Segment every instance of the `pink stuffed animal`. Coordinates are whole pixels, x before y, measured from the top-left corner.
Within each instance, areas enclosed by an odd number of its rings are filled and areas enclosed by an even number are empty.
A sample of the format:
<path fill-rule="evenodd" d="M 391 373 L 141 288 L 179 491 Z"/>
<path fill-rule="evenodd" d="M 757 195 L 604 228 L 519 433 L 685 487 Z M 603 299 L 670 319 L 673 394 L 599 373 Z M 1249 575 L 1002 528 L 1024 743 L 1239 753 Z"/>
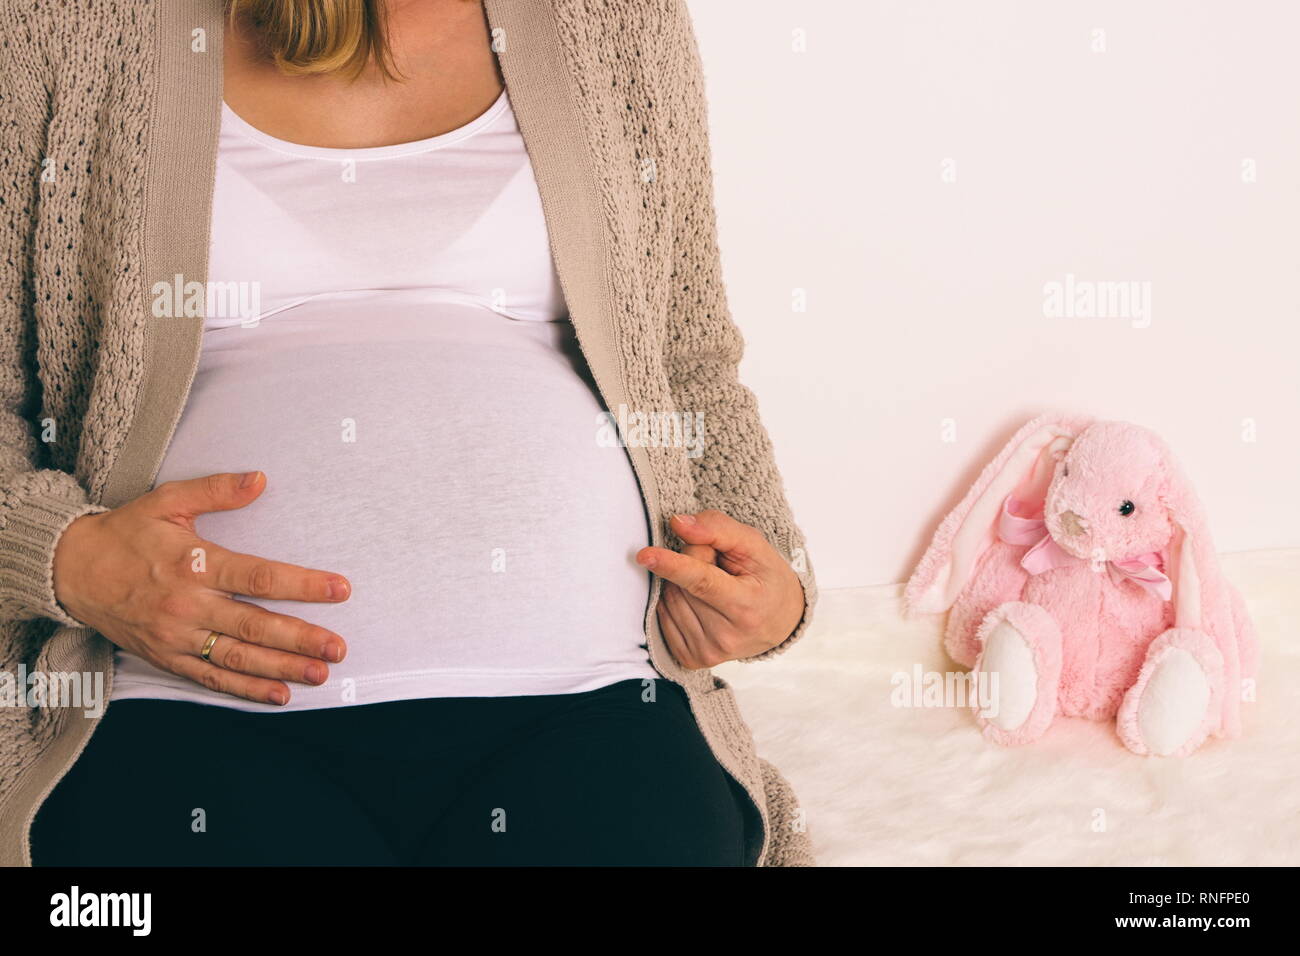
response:
<path fill-rule="evenodd" d="M 1041 736 L 1057 714 L 1116 720 L 1119 737 L 1135 754 L 1189 755 L 1210 735 L 1235 738 L 1240 732 L 1243 680 L 1254 675 L 1258 654 L 1253 627 L 1239 593 L 1222 577 L 1200 505 L 1164 443 L 1154 433 L 1131 424 L 1043 415 L 1021 428 L 942 523 L 905 590 L 909 614 L 950 611 L 944 645 L 954 660 L 980 674 L 997 674 L 997 706 L 976 713 L 985 736 L 1001 744 L 1025 744 Z"/>

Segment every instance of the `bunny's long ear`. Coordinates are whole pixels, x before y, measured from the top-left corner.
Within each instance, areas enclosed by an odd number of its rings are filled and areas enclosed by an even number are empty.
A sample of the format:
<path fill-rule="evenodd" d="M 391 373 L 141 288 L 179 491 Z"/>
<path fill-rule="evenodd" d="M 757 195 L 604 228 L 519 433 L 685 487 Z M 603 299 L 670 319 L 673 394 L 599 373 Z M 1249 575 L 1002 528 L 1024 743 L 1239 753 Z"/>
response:
<path fill-rule="evenodd" d="M 1170 455 L 1169 466 L 1170 474 L 1166 500 L 1175 528 L 1166 559 L 1173 588 L 1175 627 L 1198 630 L 1208 635 L 1219 650 L 1224 664 L 1224 688 L 1221 719 L 1216 734 L 1222 737 L 1236 737 L 1240 732 L 1241 706 L 1240 690 L 1244 664 L 1252 659 L 1252 648 L 1246 645 L 1254 638 L 1248 621 L 1238 620 L 1234 610 L 1234 592 L 1224 576 L 1210 535 L 1206 515 L 1190 484 Z"/>
<path fill-rule="evenodd" d="M 1024 425 L 985 469 L 958 506 L 940 524 L 927 551 L 905 587 L 904 600 L 908 614 L 937 613 L 948 609 L 967 584 L 978 560 L 996 538 L 996 528 L 1003 503 L 1011 493 L 1030 510 L 1026 517 L 1039 515 L 1054 471 L 1056 458 L 1067 449 L 1086 422 L 1057 415 L 1043 415 Z"/>

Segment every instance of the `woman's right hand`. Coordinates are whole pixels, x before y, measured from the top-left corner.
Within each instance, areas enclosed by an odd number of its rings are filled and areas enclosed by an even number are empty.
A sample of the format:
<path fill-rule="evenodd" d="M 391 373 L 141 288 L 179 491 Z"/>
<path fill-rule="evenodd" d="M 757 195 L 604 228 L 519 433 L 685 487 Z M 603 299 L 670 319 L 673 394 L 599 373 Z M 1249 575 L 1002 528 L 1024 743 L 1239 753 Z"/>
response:
<path fill-rule="evenodd" d="M 266 485 L 261 471 L 244 475 L 226 473 L 163 484 L 118 509 L 80 516 L 68 525 L 57 542 L 53 570 L 55 597 L 70 616 L 100 633 L 116 645 L 156 666 L 216 691 L 258 702 L 284 705 L 289 699 L 288 680 L 316 686 L 328 678 L 327 663 L 342 661 L 347 646 L 339 635 L 294 617 L 275 613 L 233 597 L 338 603 L 350 596 L 350 583 L 340 575 L 233 552 L 197 537 L 193 521 L 198 514 L 242 508 L 256 499 Z M 219 633 L 207 663 L 199 656 L 212 631 Z"/>

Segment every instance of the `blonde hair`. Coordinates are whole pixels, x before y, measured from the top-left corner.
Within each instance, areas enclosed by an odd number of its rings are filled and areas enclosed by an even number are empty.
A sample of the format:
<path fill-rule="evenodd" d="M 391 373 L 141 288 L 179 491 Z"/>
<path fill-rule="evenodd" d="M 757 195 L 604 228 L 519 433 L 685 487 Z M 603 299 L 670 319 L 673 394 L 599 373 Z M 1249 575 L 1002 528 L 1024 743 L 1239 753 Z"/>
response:
<path fill-rule="evenodd" d="M 373 59 L 384 78 L 397 79 L 386 32 L 385 13 L 386 0 L 227 0 L 232 21 L 239 13 L 254 30 L 264 53 L 282 72 L 292 75 L 310 75 L 340 72 L 355 79 Z"/>

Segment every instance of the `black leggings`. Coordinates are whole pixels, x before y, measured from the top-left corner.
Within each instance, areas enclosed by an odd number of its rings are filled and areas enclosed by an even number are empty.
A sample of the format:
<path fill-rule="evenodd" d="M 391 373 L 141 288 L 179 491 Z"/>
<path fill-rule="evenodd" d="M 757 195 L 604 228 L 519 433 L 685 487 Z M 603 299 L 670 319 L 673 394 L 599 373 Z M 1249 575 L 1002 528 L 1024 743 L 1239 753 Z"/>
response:
<path fill-rule="evenodd" d="M 131 699 L 111 703 L 83 753 L 39 810 L 31 834 L 35 865 L 747 865 L 745 830 L 756 823 L 754 804 L 715 759 L 696 724 L 682 688 L 664 679 L 654 683 L 654 702 L 643 701 L 643 681 L 633 679 L 585 693 L 545 696 L 425 699 L 272 714 L 176 701 Z"/>

